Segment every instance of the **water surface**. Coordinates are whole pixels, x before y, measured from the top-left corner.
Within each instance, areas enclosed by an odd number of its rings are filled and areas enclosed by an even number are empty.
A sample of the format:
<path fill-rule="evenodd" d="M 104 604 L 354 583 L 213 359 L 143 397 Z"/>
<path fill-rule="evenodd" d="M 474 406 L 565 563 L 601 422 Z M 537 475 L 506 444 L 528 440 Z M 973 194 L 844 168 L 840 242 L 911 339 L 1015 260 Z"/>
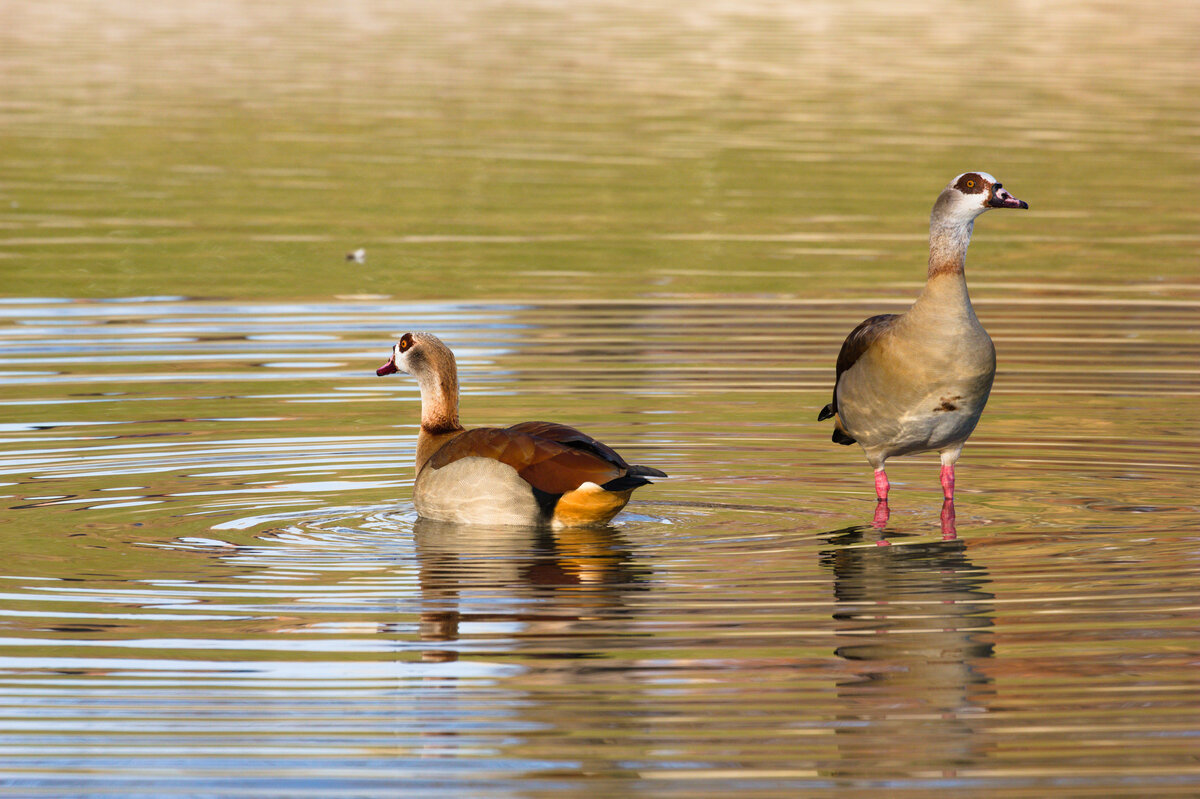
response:
<path fill-rule="evenodd" d="M 981 302 L 1003 363 L 989 411 L 963 457 L 953 533 L 943 526 L 935 455 L 896 460 L 890 520 L 877 529 L 869 469 L 856 451 L 831 444 L 814 414 L 825 400 L 836 335 L 864 313 L 859 303 L 751 302 L 409 305 L 385 302 L 239 304 L 159 300 L 109 303 L 0 302 L 6 378 L 1 469 L 7 507 L 2 696 L 9 784 L 28 791 L 271 794 L 559 794 L 692 795 L 740 789 L 779 797 L 849 787 L 1040 794 L 1062 779 L 1078 790 L 1194 786 L 1197 530 L 1194 306 L 1178 302 L 1107 306 L 1104 337 L 1073 335 L 1076 317 L 1051 302 Z M 418 406 L 412 381 L 373 376 L 394 338 L 407 329 L 436 329 L 459 352 L 468 424 L 500 424 L 547 416 L 577 424 L 672 477 L 644 489 L 609 529 L 558 532 L 442 525 L 416 521 L 409 498 Z M 1063 369 L 1071 372 L 1070 390 L 1055 391 Z M 1052 344 L 1074 336 L 1069 358 Z M 1147 430 L 1146 416 L 1173 422 Z"/>

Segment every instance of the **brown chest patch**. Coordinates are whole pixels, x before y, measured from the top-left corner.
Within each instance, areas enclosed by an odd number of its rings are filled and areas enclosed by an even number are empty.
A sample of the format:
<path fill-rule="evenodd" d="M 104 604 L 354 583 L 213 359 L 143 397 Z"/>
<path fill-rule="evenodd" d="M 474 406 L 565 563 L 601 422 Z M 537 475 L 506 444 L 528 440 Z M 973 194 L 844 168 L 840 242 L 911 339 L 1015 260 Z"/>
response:
<path fill-rule="evenodd" d="M 957 410 L 957 406 L 953 403 L 961 399 L 961 395 L 956 395 L 952 397 L 945 397 L 941 398 L 941 404 L 933 409 L 933 412 L 948 412 Z"/>

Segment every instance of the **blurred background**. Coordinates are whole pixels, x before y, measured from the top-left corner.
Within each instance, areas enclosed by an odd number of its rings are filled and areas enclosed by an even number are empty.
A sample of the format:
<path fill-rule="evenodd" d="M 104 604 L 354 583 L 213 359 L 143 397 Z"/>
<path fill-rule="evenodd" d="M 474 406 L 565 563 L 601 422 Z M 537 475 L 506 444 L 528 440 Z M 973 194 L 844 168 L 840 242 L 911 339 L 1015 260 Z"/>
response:
<path fill-rule="evenodd" d="M 4 293 L 25 296 L 108 297 L 172 294 L 191 297 L 314 298 L 368 292 L 408 299 L 599 298 L 662 296 L 852 296 L 922 279 L 927 213 L 937 192 L 960 171 L 988 170 L 1033 206 L 1037 219 L 992 214 L 972 256 L 988 268 L 972 276 L 982 297 L 999 281 L 1024 291 L 1139 292 L 1160 281 L 1188 293 L 1195 289 L 1197 47 L 1200 9 L 1185 0 L 1129 5 L 1073 0 L 1061 3 L 783 2 L 533 2 L 157 3 L 4 3 L 0 55 L 5 84 L 0 120 Z M 360 246 L 368 251 L 365 269 L 342 259 Z"/>

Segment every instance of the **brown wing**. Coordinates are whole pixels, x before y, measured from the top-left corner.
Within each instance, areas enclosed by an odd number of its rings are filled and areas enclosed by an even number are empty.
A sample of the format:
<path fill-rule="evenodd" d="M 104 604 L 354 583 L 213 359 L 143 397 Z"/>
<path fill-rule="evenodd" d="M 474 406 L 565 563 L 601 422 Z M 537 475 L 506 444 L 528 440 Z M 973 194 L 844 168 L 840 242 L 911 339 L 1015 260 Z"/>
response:
<path fill-rule="evenodd" d="M 430 458 L 428 466 L 437 469 L 462 458 L 474 456 L 492 458 L 511 466 L 537 490 L 550 494 L 559 495 L 576 489 L 587 481 L 601 485 L 625 475 L 626 469 L 623 464 L 613 463 L 594 453 L 521 430 L 522 424 L 512 428 L 477 428 L 468 431 L 450 441 Z"/>
<path fill-rule="evenodd" d="M 615 450 L 574 428 L 556 423 L 534 421 L 522 423 L 506 428 L 510 431 L 524 433 L 558 442 L 573 448 L 588 451 L 621 468 L 628 468 L 628 464 Z"/>
<path fill-rule="evenodd" d="M 840 349 L 836 364 L 835 384 L 832 403 L 822 413 L 822 418 L 827 418 L 837 412 L 837 385 L 843 373 L 852 367 L 865 351 L 900 317 L 896 314 L 884 314 L 871 317 L 863 321 L 847 336 Z"/>

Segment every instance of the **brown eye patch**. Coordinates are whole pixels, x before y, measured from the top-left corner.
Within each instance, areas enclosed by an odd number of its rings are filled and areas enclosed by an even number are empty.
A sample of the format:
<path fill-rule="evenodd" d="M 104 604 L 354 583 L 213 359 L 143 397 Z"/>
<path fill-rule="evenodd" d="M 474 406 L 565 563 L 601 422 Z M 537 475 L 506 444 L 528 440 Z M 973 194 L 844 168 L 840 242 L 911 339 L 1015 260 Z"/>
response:
<path fill-rule="evenodd" d="M 398 343 L 398 345 L 400 352 L 405 352 L 413 346 L 414 341 L 411 333 L 405 333 Z"/>
<path fill-rule="evenodd" d="M 960 177 L 955 186 L 956 189 L 965 194 L 983 193 L 985 189 L 985 182 L 977 173 L 966 173 Z"/>

